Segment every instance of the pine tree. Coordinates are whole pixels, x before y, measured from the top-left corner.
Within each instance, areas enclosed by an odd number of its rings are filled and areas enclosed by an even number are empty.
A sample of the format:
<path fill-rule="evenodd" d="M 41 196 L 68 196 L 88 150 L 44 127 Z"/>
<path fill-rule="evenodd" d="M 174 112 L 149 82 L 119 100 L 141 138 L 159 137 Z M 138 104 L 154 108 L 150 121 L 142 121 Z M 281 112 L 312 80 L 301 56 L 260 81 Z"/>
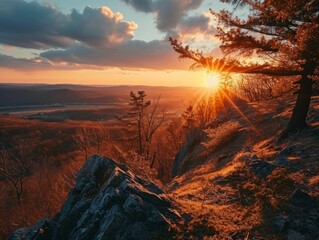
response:
<path fill-rule="evenodd" d="M 299 90 L 294 93 L 298 95 L 287 129 L 283 132 L 282 137 L 286 137 L 291 132 L 295 130 L 300 130 L 306 126 L 306 120 L 311 100 L 313 79 L 318 79 L 319 69 L 319 1 L 313 0 L 219 0 L 222 2 L 233 4 L 235 10 L 239 7 L 246 9 L 249 13 L 245 19 L 237 17 L 232 10 L 232 12 L 224 10 L 217 12 L 211 10 L 211 12 L 218 20 L 217 35 L 221 41 L 221 48 L 227 57 L 220 59 L 204 56 L 203 52 L 191 50 L 188 46 L 184 47 L 175 40 L 170 39 L 173 49 L 178 53 L 180 58 L 189 58 L 195 61 L 191 68 L 203 67 L 209 70 L 217 70 L 226 72 L 252 74 L 263 74 L 271 76 L 302 76 L 294 83 L 300 85 Z M 253 64 L 246 61 L 249 57 L 252 59 L 257 57 L 260 59 Z M 236 54 L 238 56 L 243 56 L 239 60 L 232 57 Z M 222 70 L 219 66 L 223 66 Z"/>
<path fill-rule="evenodd" d="M 143 155 L 144 151 L 143 128 L 143 124 L 145 116 L 145 112 L 147 108 L 151 105 L 151 101 L 145 99 L 147 95 L 146 95 L 145 91 L 138 91 L 136 95 L 132 90 L 130 93 L 130 101 L 129 105 L 131 106 L 128 113 L 125 115 L 119 118 L 118 119 L 125 124 L 130 128 L 133 128 L 133 131 L 137 133 L 137 137 L 136 138 L 138 141 L 138 151 L 139 155 Z"/>

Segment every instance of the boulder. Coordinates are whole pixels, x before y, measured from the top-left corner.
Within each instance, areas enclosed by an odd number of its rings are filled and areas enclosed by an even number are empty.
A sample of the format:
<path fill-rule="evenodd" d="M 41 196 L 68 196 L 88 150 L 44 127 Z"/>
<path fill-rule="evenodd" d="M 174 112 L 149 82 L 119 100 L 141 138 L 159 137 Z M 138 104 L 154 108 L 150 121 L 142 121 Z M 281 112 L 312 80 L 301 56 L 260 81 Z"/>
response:
<path fill-rule="evenodd" d="M 172 172 L 172 176 L 174 177 L 178 175 L 180 175 L 184 173 L 190 169 L 184 169 L 183 165 L 185 161 L 190 154 L 195 148 L 197 146 L 201 144 L 201 143 L 204 139 L 206 135 L 204 131 L 204 127 L 203 125 L 199 127 L 192 129 L 188 132 L 186 137 L 186 141 L 176 155 L 174 161 L 173 160 Z"/>
<path fill-rule="evenodd" d="M 274 218 L 273 223 L 273 229 L 274 233 L 283 233 L 286 235 L 286 239 L 291 240 L 307 240 L 318 239 L 319 233 L 319 204 L 318 199 L 311 196 L 307 193 L 297 188 L 292 195 L 283 203 L 282 210 L 284 210 L 283 215 L 280 215 Z"/>
<path fill-rule="evenodd" d="M 255 154 L 252 158 L 250 165 L 252 170 L 255 174 L 257 176 L 260 178 L 265 178 L 269 175 L 270 175 L 272 171 L 276 168 L 276 166 L 267 162 L 263 159 L 259 159 Z"/>
<path fill-rule="evenodd" d="M 65 240 L 69 239 L 86 240 L 112 239 L 116 240 L 133 239 L 139 240 L 156 239 L 171 239 L 176 232 L 174 226 L 178 225 L 181 220 L 180 214 L 175 210 L 171 210 L 172 204 L 169 198 L 167 198 L 162 190 L 154 184 L 146 181 L 131 173 L 127 167 L 118 164 L 110 159 L 97 156 L 92 156 L 85 164 L 78 174 L 75 188 L 70 192 L 66 201 L 63 205 L 61 211 L 50 221 L 40 221 L 32 227 L 15 231 L 11 236 L 11 240 L 25 239 L 26 240 L 37 240 L 41 239 L 52 240 Z"/>
<path fill-rule="evenodd" d="M 319 204 L 317 200 L 313 198 L 308 194 L 306 192 L 299 190 L 301 189 L 296 189 L 292 195 L 289 199 L 289 202 L 297 208 L 303 210 L 307 210 L 317 208 L 319 208 Z"/>
<path fill-rule="evenodd" d="M 287 235 L 287 240 L 304 240 L 304 237 L 299 233 L 293 230 L 288 230 Z"/>

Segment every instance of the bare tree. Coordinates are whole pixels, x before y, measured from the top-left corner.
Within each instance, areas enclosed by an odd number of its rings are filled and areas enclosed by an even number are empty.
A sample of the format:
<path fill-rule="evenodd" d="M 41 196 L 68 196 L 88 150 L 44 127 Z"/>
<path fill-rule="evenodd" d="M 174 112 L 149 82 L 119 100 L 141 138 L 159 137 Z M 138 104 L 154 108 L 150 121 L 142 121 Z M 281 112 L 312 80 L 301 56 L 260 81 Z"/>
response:
<path fill-rule="evenodd" d="M 127 114 L 123 116 L 116 118 L 119 120 L 128 127 L 132 129 L 132 134 L 137 134 L 137 136 L 133 136 L 132 140 L 138 140 L 138 151 L 139 155 L 143 155 L 144 154 L 144 150 L 143 131 L 143 124 L 145 116 L 145 112 L 147 108 L 151 105 L 151 101 L 145 99 L 147 95 L 146 95 L 145 91 L 138 91 L 136 95 L 132 90 L 130 93 L 130 101 L 129 106 L 130 104 L 131 108 Z"/>
<path fill-rule="evenodd" d="M 236 93 L 241 97 L 249 101 L 259 101 L 273 99 L 284 95 L 285 94 L 291 93 L 297 88 L 293 85 L 294 79 L 281 77 L 282 78 L 277 78 L 265 76 L 260 75 L 259 77 L 247 75 L 237 81 L 235 86 L 233 87 Z"/>
<path fill-rule="evenodd" d="M 150 151 L 151 146 L 154 135 L 156 132 L 164 122 L 166 117 L 166 114 L 164 110 L 159 116 L 158 113 L 158 108 L 160 99 L 160 95 L 156 100 L 153 101 L 152 108 L 148 113 L 146 110 L 145 117 L 143 123 L 143 130 L 145 142 L 145 150 L 146 158 L 149 159 Z M 155 158 L 155 154 L 153 157 L 153 161 L 151 162 L 154 162 Z M 153 165 L 152 163 L 151 166 Z"/>
<path fill-rule="evenodd" d="M 184 143 L 186 132 L 184 128 L 183 124 L 180 119 L 175 119 L 177 120 L 172 121 L 167 127 L 164 135 L 168 143 L 169 141 L 170 145 L 170 147 L 171 145 L 174 152 L 175 152 L 174 155 L 179 151 L 183 143 Z"/>
<path fill-rule="evenodd" d="M 11 150 L 5 149 L 2 145 L 0 151 L 0 177 L 6 180 L 14 187 L 17 199 L 20 205 L 22 204 L 22 196 L 24 192 L 24 183 L 27 177 L 31 175 L 32 168 L 33 164 L 32 153 L 32 149 L 27 144 L 20 143 L 15 149 Z"/>
<path fill-rule="evenodd" d="M 138 154 L 142 156 L 143 155 L 148 160 L 150 156 L 150 152 L 153 139 L 155 134 L 163 123 L 165 121 L 166 115 L 165 111 L 162 111 L 159 115 L 159 108 L 160 96 L 152 102 L 146 99 L 147 94 L 143 91 L 138 91 L 137 94 L 130 92 L 130 101 L 129 105 L 132 107 L 127 114 L 123 116 L 118 118 L 122 123 L 126 125 L 128 129 L 131 129 L 130 134 L 134 136 L 129 139 L 138 141 Z"/>
<path fill-rule="evenodd" d="M 97 125 L 92 128 L 89 129 L 89 136 L 88 136 L 90 140 L 92 145 L 95 147 L 95 153 L 99 155 L 103 154 L 102 153 L 103 148 L 103 144 L 108 138 L 109 140 L 109 134 L 106 128 L 102 125 Z"/>
<path fill-rule="evenodd" d="M 91 143 L 89 136 L 88 138 L 89 132 L 88 134 L 88 129 L 84 127 L 77 129 L 73 138 L 74 138 L 75 143 L 78 148 L 81 152 L 84 158 L 87 159 L 89 154 L 89 150 Z"/>
<path fill-rule="evenodd" d="M 97 124 L 93 126 L 87 126 L 77 129 L 74 136 L 74 140 L 76 145 L 82 153 L 82 154 L 86 160 L 91 152 L 92 154 L 92 149 L 95 149 L 93 153 L 100 155 L 102 154 L 103 147 L 103 143 L 108 139 L 109 139 L 109 134 L 106 128 L 101 124 Z"/>

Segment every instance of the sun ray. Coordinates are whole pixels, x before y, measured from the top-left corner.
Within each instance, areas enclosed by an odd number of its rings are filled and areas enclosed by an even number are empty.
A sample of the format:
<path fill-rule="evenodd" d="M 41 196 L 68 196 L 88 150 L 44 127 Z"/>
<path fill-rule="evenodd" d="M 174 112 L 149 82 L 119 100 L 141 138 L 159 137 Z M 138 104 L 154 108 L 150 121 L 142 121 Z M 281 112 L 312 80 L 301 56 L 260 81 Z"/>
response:
<path fill-rule="evenodd" d="M 218 90 L 218 95 L 220 103 L 221 109 L 222 107 L 224 111 L 228 111 L 227 110 L 222 97 L 221 94 L 220 90 L 219 92 Z"/>
<path fill-rule="evenodd" d="M 228 101 L 234 108 L 242 117 L 253 129 L 258 135 L 262 136 L 262 132 L 258 130 L 255 126 L 241 110 L 233 101 L 223 89 L 221 89 L 222 94 L 226 97 Z"/>

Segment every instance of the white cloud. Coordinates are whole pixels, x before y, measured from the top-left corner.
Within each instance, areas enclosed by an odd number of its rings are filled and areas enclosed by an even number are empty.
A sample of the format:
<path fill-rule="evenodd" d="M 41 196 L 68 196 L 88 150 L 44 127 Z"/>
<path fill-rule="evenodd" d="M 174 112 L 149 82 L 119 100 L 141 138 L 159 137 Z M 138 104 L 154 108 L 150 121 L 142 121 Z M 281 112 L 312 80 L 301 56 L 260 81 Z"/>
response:
<path fill-rule="evenodd" d="M 77 41 L 90 45 L 95 45 L 104 46 L 113 44 L 132 39 L 137 26 L 134 22 L 125 21 L 121 13 L 114 13 L 107 7 L 102 7 L 97 9 L 86 7 L 82 13 L 73 10 L 71 14 L 65 14 L 50 5 L 42 5 L 36 2 L 26 2 L 22 0 L 2 0 L 0 3 L 0 43 L 21 47 L 39 49 L 54 47 L 67 47 L 72 45 Z"/>

